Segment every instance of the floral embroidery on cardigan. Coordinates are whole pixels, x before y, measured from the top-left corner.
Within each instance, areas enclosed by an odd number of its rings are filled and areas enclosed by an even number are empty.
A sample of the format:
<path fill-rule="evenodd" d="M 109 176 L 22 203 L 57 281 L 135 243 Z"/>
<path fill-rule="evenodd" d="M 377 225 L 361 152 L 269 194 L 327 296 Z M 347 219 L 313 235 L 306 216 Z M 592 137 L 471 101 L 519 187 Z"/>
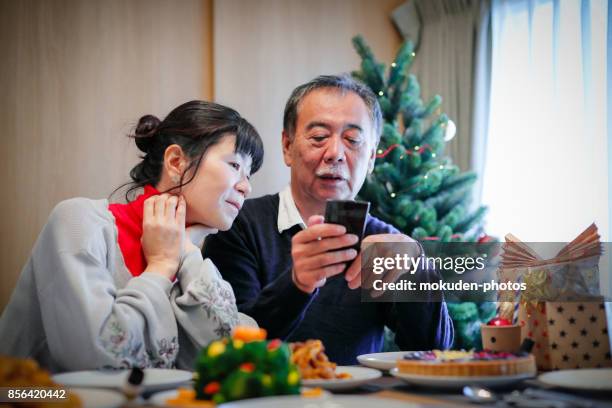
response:
<path fill-rule="evenodd" d="M 214 279 L 211 281 L 201 279 L 194 281 L 189 289 L 189 293 L 192 298 L 197 299 L 208 318 L 216 322 L 217 326 L 214 330 L 215 334 L 221 337 L 227 336 L 231 334 L 231 329 L 238 324 L 239 321 L 237 308 L 234 295 L 230 285 L 221 279 Z"/>
<path fill-rule="evenodd" d="M 178 340 L 176 336 L 169 338 L 156 339 L 154 347 L 146 348 L 141 339 L 137 339 L 128 332 L 115 320 L 112 320 L 100 337 L 100 343 L 108 353 L 112 356 L 115 361 L 111 368 L 128 368 L 136 366 L 143 368 L 147 367 L 166 368 L 173 368 L 178 352 Z"/>
<path fill-rule="evenodd" d="M 177 356 L 179 347 L 177 337 L 173 337 L 170 339 L 164 338 L 160 340 L 157 340 L 157 358 L 152 358 L 153 365 L 156 367 L 173 367 Z"/>

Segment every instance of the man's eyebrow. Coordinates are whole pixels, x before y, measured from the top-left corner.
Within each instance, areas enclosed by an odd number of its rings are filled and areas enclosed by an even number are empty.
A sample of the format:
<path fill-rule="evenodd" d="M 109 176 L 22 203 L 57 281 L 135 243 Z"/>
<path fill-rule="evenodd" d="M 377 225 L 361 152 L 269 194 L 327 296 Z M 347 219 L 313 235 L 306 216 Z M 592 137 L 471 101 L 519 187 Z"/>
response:
<path fill-rule="evenodd" d="M 350 123 L 348 123 L 345 127 L 345 129 L 355 129 L 361 132 L 363 132 L 363 131 L 362 127 L 356 124 Z"/>
<path fill-rule="evenodd" d="M 330 129 L 330 126 L 327 124 L 323 122 L 318 122 L 314 121 L 316 122 L 311 122 L 307 125 L 306 129 L 307 131 L 312 129 L 316 127 L 322 127 L 326 129 Z"/>
<path fill-rule="evenodd" d="M 320 122 L 314 121 L 316 122 L 311 122 L 307 125 L 306 130 L 308 131 L 312 129 L 317 127 L 321 127 L 326 129 L 330 129 L 331 127 L 330 125 L 324 122 Z M 359 131 L 359 132 L 363 132 L 363 131 L 362 127 L 357 124 L 352 123 L 348 123 L 344 128 L 345 129 L 355 129 Z"/>

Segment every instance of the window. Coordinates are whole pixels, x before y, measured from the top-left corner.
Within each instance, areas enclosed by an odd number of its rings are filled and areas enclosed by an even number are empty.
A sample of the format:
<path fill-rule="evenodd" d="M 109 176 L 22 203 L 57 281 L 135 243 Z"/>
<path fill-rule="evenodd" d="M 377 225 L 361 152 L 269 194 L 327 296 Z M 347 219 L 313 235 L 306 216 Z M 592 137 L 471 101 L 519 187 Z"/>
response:
<path fill-rule="evenodd" d="M 561 1 L 511 0 L 492 2 L 492 55 L 489 123 L 482 191 L 482 202 L 490 207 L 486 231 L 501 238 L 510 231 L 524 241 L 558 242 L 571 240 L 594 220 L 597 224 L 603 241 L 609 241 L 608 192 L 608 171 L 606 54 L 607 0 L 565 0 Z"/>

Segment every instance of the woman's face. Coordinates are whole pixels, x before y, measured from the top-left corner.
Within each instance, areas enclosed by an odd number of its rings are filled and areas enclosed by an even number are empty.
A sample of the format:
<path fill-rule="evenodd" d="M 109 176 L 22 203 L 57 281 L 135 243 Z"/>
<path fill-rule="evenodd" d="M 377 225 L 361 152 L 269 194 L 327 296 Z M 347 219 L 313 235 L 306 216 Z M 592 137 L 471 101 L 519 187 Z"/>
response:
<path fill-rule="evenodd" d="M 182 193 L 186 201 L 186 224 L 200 224 L 223 231 L 229 229 L 241 208 L 246 197 L 251 191 L 250 178 L 252 158 L 235 152 L 235 135 L 226 135 L 218 143 L 208 148 L 192 181 L 182 188 Z M 189 180 L 190 175 L 186 174 L 184 179 Z"/>

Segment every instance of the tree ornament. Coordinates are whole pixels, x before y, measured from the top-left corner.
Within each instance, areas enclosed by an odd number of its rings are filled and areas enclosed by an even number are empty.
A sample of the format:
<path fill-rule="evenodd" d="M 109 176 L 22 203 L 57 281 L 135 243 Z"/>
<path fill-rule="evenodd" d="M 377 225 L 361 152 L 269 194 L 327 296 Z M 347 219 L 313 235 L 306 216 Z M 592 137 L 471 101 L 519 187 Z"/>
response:
<path fill-rule="evenodd" d="M 449 119 L 445 127 L 444 139 L 445 143 L 451 140 L 455 137 L 456 133 L 456 127 L 455 123 L 451 120 Z"/>

